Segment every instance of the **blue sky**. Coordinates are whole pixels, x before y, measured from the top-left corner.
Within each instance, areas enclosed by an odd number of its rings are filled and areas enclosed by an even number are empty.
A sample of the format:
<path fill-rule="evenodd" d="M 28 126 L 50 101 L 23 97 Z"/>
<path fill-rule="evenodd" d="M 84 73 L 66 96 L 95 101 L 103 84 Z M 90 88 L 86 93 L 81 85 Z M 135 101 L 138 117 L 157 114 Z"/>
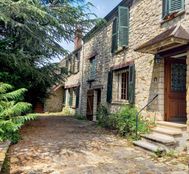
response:
<path fill-rule="evenodd" d="M 102 18 L 106 16 L 113 8 L 119 4 L 122 0 L 86 0 L 86 2 L 90 2 L 96 7 L 91 8 L 91 11 L 97 15 L 98 17 Z M 73 52 L 74 47 L 73 43 L 68 43 L 62 42 L 61 45 L 66 49 L 71 52 L 72 50 Z M 59 62 L 60 60 L 56 58 L 54 58 L 53 62 Z"/>
<path fill-rule="evenodd" d="M 117 5 L 118 5 L 119 2 L 121 2 L 121 0 L 91 0 L 90 2 L 96 7 L 92 9 L 93 12 L 93 9 L 97 16 L 99 17 L 104 17 Z"/>
<path fill-rule="evenodd" d="M 102 18 L 106 16 L 113 8 L 119 4 L 120 1 L 121 3 L 121 0 L 87 0 L 92 3 L 95 7 L 90 10 L 95 13 L 98 17 Z M 73 44 L 71 43 L 68 44 L 63 42 L 62 45 L 64 48 L 70 51 L 74 50 L 73 49 Z"/>

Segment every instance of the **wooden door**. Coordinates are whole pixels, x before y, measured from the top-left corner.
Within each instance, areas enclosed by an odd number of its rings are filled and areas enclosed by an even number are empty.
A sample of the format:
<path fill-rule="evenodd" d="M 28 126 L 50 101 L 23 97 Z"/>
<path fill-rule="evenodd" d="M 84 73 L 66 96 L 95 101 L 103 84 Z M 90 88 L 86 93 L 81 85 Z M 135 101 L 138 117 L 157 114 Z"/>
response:
<path fill-rule="evenodd" d="M 180 59 L 169 58 L 165 59 L 165 113 L 166 121 L 173 121 L 175 122 L 186 121 L 186 60 L 185 58 L 181 59 Z"/>
<path fill-rule="evenodd" d="M 86 115 L 88 120 L 91 120 L 92 122 L 93 118 L 93 108 L 94 94 L 94 90 L 89 90 L 87 94 L 87 115 Z"/>

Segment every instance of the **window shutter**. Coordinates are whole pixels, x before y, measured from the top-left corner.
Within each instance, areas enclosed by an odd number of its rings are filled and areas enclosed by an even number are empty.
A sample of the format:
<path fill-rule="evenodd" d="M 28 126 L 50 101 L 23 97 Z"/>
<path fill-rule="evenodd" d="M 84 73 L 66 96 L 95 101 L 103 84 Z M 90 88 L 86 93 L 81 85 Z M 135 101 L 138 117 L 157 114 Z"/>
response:
<path fill-rule="evenodd" d="M 63 104 L 66 105 L 66 91 L 68 90 L 64 89 L 62 90 L 64 90 L 63 97 Z"/>
<path fill-rule="evenodd" d="M 128 46 L 129 34 L 129 8 L 127 7 L 119 6 L 118 13 L 119 20 L 118 21 L 118 43 L 119 43 L 118 45 L 119 47 Z"/>
<path fill-rule="evenodd" d="M 169 13 L 177 12 L 178 11 L 184 9 L 184 0 L 169 0 Z"/>
<path fill-rule="evenodd" d="M 90 65 L 90 80 L 94 80 L 96 76 L 96 58 L 95 57 L 91 60 Z"/>
<path fill-rule="evenodd" d="M 162 18 L 165 18 L 169 13 L 169 0 L 163 0 L 162 4 L 163 2 L 162 7 Z"/>
<path fill-rule="evenodd" d="M 73 94 L 72 90 L 70 90 L 69 102 L 69 106 L 72 107 Z"/>
<path fill-rule="evenodd" d="M 118 24 L 117 26 L 118 21 L 117 17 L 116 17 L 113 22 L 112 29 L 112 48 L 111 52 L 113 53 L 117 50 L 118 46 Z"/>
<path fill-rule="evenodd" d="M 76 108 L 80 107 L 79 106 L 79 97 L 80 91 L 80 87 L 77 87 L 76 92 Z"/>
<path fill-rule="evenodd" d="M 113 71 L 112 70 L 108 72 L 107 88 L 107 102 L 110 103 L 112 102 L 112 90 L 113 76 Z"/>
<path fill-rule="evenodd" d="M 133 64 L 134 65 L 130 65 L 129 68 L 129 102 L 130 104 L 134 104 L 135 100 L 135 65 Z"/>

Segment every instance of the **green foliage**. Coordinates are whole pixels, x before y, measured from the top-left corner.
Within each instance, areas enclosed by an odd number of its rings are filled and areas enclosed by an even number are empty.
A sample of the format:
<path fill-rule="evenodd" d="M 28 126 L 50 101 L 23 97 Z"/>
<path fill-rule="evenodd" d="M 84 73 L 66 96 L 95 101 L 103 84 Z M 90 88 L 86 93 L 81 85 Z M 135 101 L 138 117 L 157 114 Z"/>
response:
<path fill-rule="evenodd" d="M 18 90 L 13 91 L 13 87 L 11 85 L 4 83 L 0 82 L 0 141 L 5 141 L 3 140 L 10 139 L 14 143 L 18 142 L 19 136 L 18 132 L 22 125 L 27 121 L 35 119 L 36 116 L 31 114 L 27 115 L 24 114 L 28 113 L 31 109 L 31 104 L 22 101 L 24 97 L 24 94 L 27 90 L 23 88 Z"/>
<path fill-rule="evenodd" d="M 74 114 L 74 110 L 68 106 L 64 107 L 62 110 L 62 114 L 66 116 L 73 116 Z"/>
<path fill-rule="evenodd" d="M 108 113 L 107 109 L 103 106 L 99 107 L 99 109 L 97 113 L 98 117 L 98 121 L 100 125 L 113 129 L 117 130 L 119 134 L 123 136 L 127 136 L 135 138 L 136 130 L 136 118 L 137 110 L 134 106 L 126 105 L 127 106 L 123 106 L 118 112 L 111 114 Z M 138 133 L 140 134 L 145 133 L 149 131 L 149 121 L 148 121 L 143 118 L 139 116 L 139 122 Z"/>
<path fill-rule="evenodd" d="M 86 117 L 80 114 L 77 113 L 74 115 L 76 119 L 81 120 L 86 120 Z"/>
<path fill-rule="evenodd" d="M 58 0 L 52 0 L 46 4 L 41 0 L 1 0 L 0 3 L 0 80 L 13 85 L 17 88 L 21 88 L 23 87 L 28 89 L 27 101 L 32 102 L 32 103 L 39 98 L 45 98 L 47 89 L 53 85 L 63 81 L 65 78 L 65 73 L 56 73 L 61 72 L 58 64 L 51 64 L 53 58 L 62 58 L 68 53 L 61 44 L 63 39 L 65 42 L 73 41 L 75 30 L 79 28 L 84 32 L 94 24 L 90 18 L 92 14 L 89 10 L 91 3 L 85 3 L 81 0 L 81 4 L 79 0 L 70 0 L 66 1 Z"/>
<path fill-rule="evenodd" d="M 96 116 L 98 121 L 98 124 L 105 127 L 109 127 L 109 113 L 106 107 L 102 105 L 100 105 L 97 110 Z"/>

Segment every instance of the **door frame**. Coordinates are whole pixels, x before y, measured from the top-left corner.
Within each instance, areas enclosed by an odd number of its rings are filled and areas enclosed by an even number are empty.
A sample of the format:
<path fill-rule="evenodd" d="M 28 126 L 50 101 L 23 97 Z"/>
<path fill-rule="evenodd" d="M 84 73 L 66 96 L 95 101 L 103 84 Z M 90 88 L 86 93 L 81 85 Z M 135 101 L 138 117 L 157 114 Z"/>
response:
<path fill-rule="evenodd" d="M 164 120 L 166 121 L 170 121 L 171 116 L 170 115 L 169 110 L 169 106 L 167 105 L 169 105 L 168 101 L 169 103 L 168 97 L 169 93 L 168 92 L 168 88 L 171 86 L 169 86 L 171 83 L 171 78 L 170 80 L 169 75 L 171 72 L 170 73 L 171 68 L 168 68 L 168 64 L 171 62 L 175 61 L 175 58 L 167 57 L 168 58 L 164 58 Z M 185 110 L 187 114 L 187 110 L 185 106 Z M 179 63 L 179 58 L 177 58 L 177 59 Z M 187 75 L 186 73 L 186 77 L 187 79 Z M 187 105 L 187 100 L 186 103 Z M 187 66 L 187 63 L 186 64 Z M 187 118 L 187 115 L 186 116 Z"/>

